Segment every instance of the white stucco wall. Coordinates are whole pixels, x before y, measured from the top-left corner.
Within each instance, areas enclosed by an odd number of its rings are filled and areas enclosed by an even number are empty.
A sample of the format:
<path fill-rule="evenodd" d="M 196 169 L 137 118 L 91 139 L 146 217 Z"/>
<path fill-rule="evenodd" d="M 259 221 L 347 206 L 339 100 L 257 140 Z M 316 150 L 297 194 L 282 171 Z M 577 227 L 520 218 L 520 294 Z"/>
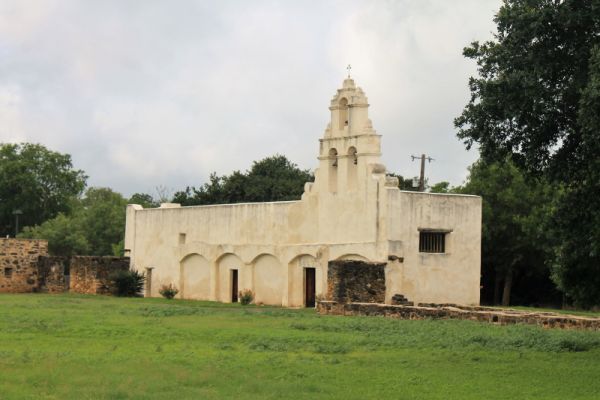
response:
<path fill-rule="evenodd" d="M 388 266 L 391 277 L 388 288 L 388 294 L 401 293 L 414 302 L 471 304 L 479 304 L 481 228 L 481 198 L 477 196 L 408 192 L 388 190 L 388 230 L 389 240 L 399 242 L 396 255 L 403 258 L 403 262 Z M 441 254 L 419 252 L 419 232 L 423 229 L 446 231 L 446 252 Z"/>

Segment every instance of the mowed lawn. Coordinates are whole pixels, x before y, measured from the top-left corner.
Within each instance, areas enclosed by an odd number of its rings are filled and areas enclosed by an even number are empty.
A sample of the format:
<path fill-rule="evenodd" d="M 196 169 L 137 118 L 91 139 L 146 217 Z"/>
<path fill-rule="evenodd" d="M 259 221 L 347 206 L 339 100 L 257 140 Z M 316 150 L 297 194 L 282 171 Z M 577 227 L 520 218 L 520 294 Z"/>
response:
<path fill-rule="evenodd" d="M 467 321 L 411 321 L 366 317 L 319 316 L 312 310 L 297 310 L 176 300 L 115 298 L 97 296 L 28 294 L 24 295 L 0 295 L 0 399 L 118 399 L 137 398 L 160 399 L 523 399 L 600 399 L 600 332 L 546 330 L 530 326 L 497 326 Z"/>

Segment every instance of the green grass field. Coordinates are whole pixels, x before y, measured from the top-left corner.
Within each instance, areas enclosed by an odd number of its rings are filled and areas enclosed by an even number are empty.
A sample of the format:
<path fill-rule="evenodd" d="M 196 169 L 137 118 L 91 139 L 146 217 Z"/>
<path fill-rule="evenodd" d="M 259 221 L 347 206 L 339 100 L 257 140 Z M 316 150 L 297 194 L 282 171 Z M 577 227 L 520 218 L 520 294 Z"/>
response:
<path fill-rule="evenodd" d="M 137 398 L 160 399 L 480 399 L 600 399 L 600 332 L 545 330 L 531 326 L 496 326 L 467 321 L 411 321 L 366 317 L 319 316 L 312 310 L 295 310 L 188 301 L 153 299 L 133 299 L 71 295 L 0 295 L 0 399 L 118 399 Z"/>

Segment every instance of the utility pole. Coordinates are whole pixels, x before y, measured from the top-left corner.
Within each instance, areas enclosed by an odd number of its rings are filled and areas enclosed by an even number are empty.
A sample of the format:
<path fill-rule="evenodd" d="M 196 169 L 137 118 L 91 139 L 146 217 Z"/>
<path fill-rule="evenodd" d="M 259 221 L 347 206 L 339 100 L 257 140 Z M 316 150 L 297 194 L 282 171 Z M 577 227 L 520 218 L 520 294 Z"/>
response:
<path fill-rule="evenodd" d="M 420 157 L 412 155 L 411 156 L 412 162 L 416 159 L 420 159 L 421 161 L 420 175 L 419 186 L 418 191 L 423 192 L 424 192 L 425 188 L 425 162 L 426 160 L 430 162 L 434 160 L 434 159 L 430 157 L 425 157 L 427 156 L 423 153 Z"/>

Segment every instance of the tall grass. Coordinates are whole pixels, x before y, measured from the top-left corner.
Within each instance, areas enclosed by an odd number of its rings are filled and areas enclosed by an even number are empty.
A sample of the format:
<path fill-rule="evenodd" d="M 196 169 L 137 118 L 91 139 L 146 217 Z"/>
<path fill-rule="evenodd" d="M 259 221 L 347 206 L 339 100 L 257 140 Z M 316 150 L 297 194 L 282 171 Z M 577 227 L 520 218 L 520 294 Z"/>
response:
<path fill-rule="evenodd" d="M 191 301 L 73 295 L 0 295 L 0 399 L 43 398 L 51 399 L 180 398 L 331 399 L 371 399 L 398 398 L 415 399 L 524 398 L 589 399 L 600 398 L 597 380 L 600 375 L 600 332 L 548 330 L 526 325 L 499 326 L 467 321 L 435 320 L 413 321 L 366 317 L 319 316 L 312 310 L 297 310 Z"/>

